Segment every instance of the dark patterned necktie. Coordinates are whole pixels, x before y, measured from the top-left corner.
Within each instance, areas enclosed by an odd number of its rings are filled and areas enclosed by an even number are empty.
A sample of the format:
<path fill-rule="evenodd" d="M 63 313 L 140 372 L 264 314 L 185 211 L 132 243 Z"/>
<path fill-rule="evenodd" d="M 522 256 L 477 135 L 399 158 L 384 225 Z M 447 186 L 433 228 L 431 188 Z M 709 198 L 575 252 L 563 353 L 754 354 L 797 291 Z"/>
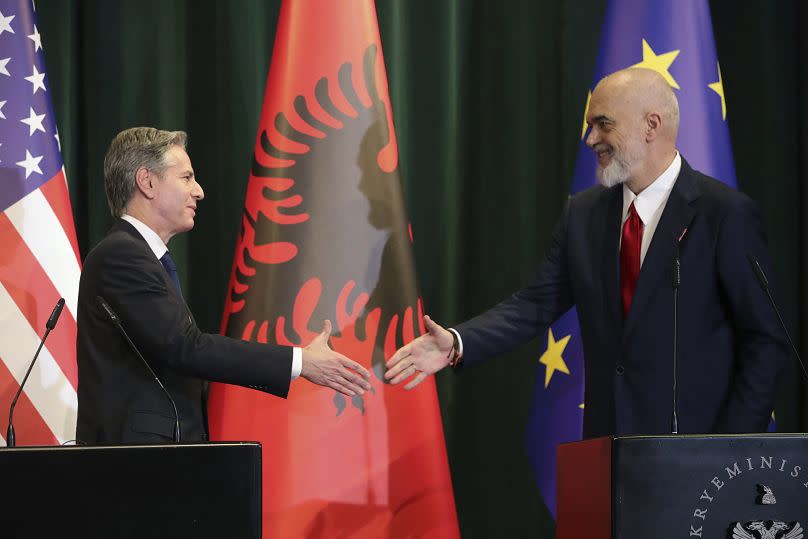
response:
<path fill-rule="evenodd" d="M 167 251 L 160 259 L 160 261 L 175 285 L 177 290 L 184 301 L 184 299 L 178 275 L 176 266 L 170 254 L 171 253 Z"/>

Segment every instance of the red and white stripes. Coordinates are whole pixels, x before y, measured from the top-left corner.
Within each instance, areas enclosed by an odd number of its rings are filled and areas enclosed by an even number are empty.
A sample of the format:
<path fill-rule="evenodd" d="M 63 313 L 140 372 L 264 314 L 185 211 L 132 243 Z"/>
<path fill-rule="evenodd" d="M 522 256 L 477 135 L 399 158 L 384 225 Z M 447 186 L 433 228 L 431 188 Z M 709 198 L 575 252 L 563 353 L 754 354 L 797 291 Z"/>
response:
<path fill-rule="evenodd" d="M 0 215 L 0 347 L 0 427 L 6 432 L 8 409 L 36 349 L 54 305 L 60 297 L 65 297 L 65 307 L 55 329 L 51 332 L 18 402 L 14 418 L 17 445 L 45 445 L 60 444 L 75 437 L 77 404 L 76 337 L 76 311 L 80 271 L 80 265 L 71 208 L 64 173 L 60 172 L 48 182 L 13 205 Z"/>

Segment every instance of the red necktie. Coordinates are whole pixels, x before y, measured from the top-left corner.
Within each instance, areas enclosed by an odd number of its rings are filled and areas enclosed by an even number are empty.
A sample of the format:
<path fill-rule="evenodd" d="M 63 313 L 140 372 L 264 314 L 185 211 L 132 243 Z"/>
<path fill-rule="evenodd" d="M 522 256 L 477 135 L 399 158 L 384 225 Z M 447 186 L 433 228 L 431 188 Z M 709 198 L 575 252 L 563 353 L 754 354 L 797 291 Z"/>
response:
<path fill-rule="evenodd" d="M 629 208 L 629 217 L 625 222 L 622 231 L 620 258 L 620 284 L 624 318 L 628 315 L 640 270 L 640 259 L 642 239 L 643 224 L 638 215 L 633 201 Z"/>

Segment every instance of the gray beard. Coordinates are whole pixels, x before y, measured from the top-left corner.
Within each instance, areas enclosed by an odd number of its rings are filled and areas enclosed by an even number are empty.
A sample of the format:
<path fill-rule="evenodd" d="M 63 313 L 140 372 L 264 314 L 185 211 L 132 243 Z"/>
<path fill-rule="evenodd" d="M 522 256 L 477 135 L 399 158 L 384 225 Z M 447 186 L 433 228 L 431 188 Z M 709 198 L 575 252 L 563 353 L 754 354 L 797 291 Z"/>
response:
<path fill-rule="evenodd" d="M 610 164 L 605 167 L 598 165 L 596 169 L 596 177 L 602 185 L 608 188 L 624 183 L 630 178 L 630 164 L 621 156 L 615 155 Z"/>

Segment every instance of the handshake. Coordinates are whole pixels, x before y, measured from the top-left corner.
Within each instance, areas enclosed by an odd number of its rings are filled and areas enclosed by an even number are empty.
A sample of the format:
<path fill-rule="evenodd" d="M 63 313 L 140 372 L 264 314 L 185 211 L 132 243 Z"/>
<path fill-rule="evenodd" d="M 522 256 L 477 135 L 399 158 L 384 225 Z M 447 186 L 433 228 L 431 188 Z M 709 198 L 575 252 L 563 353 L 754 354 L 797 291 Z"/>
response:
<path fill-rule="evenodd" d="M 413 389 L 430 375 L 444 368 L 450 361 L 454 339 L 451 333 L 425 315 L 424 320 L 427 332 L 401 348 L 390 358 L 386 365 L 388 369 L 384 377 L 394 385 L 409 379 L 404 389 Z M 328 387 L 348 396 L 361 395 L 370 389 L 370 373 L 358 363 L 331 349 L 328 343 L 332 328 L 330 320 L 326 320 L 320 333 L 303 350 L 303 356 L 301 376 L 314 384 Z"/>

